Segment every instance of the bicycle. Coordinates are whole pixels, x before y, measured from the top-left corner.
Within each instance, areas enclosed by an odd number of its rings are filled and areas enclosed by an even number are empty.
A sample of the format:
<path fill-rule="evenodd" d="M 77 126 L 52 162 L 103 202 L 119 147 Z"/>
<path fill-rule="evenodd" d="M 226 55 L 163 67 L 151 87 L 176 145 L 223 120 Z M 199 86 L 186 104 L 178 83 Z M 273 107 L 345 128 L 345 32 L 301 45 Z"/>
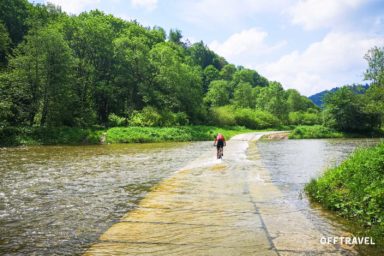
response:
<path fill-rule="evenodd" d="M 222 159 L 223 155 L 223 147 L 218 147 L 217 150 L 217 159 Z"/>

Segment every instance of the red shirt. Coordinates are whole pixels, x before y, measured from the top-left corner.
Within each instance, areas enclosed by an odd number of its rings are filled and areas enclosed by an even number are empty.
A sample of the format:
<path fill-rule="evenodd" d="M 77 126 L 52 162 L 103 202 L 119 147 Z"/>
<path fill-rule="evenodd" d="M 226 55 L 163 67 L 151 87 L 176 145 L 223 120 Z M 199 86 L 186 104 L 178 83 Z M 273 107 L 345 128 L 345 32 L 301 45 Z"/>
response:
<path fill-rule="evenodd" d="M 222 134 L 218 134 L 216 138 L 215 139 L 215 143 L 217 141 L 221 141 L 225 142 L 225 139 L 223 135 Z"/>

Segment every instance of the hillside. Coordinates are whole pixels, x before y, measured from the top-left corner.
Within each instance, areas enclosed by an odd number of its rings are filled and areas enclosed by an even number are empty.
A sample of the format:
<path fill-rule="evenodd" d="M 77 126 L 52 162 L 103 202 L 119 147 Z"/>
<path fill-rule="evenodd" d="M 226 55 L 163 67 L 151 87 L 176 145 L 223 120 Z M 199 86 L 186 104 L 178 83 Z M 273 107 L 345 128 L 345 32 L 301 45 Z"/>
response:
<path fill-rule="evenodd" d="M 295 124 L 306 118 L 305 124 L 318 122 L 316 106 L 294 89 L 284 90 L 280 83 L 268 80 L 255 70 L 233 65 L 207 47 L 202 41 L 191 44 L 184 43 L 182 32 L 175 28 L 167 32 L 159 26 L 145 27 L 136 21 L 129 21 L 95 10 L 75 15 L 69 15 L 61 10 L 60 6 L 51 5 L 32 4 L 25 0 L 5 0 L 0 2 L 0 32 L 5 43 L 0 46 L 0 96 L 2 100 L 0 107 L 0 127 L 73 127 L 150 126 L 215 125 L 239 125 L 254 129 L 277 127 L 290 123 Z"/>
<path fill-rule="evenodd" d="M 330 90 L 326 90 L 315 94 L 309 97 L 308 98 L 316 105 L 320 107 L 323 105 L 323 97 L 329 93 L 334 92 L 340 89 L 340 87 L 335 87 Z M 351 87 L 350 88 L 357 93 L 364 93 L 369 87 L 369 85 L 367 84 L 365 85 L 352 85 L 347 87 Z"/>

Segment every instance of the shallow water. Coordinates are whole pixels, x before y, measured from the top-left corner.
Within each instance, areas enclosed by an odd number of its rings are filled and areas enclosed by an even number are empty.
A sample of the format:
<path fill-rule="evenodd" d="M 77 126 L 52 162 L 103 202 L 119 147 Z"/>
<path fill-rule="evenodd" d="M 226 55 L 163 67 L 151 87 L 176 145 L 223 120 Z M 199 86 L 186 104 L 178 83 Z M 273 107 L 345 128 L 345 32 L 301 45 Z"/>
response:
<path fill-rule="evenodd" d="M 167 177 L 206 150 L 213 150 L 209 143 L 202 142 L 196 143 L 131 144 L 119 145 L 87 146 L 49 146 L 0 149 L 0 255 L 51 255 L 55 254 L 66 255 L 73 255 L 80 254 L 111 225 L 128 211 L 136 206 L 139 199 L 143 197 L 149 189 L 162 179 Z"/>
<path fill-rule="evenodd" d="M 303 190 L 305 185 L 313 178 L 319 177 L 326 169 L 339 165 L 344 160 L 356 149 L 360 147 L 366 147 L 374 145 L 378 143 L 379 139 L 334 139 L 330 140 L 293 140 L 271 141 L 261 141 L 257 142 L 258 153 L 260 154 L 262 163 L 269 170 L 272 180 L 279 188 L 284 193 L 287 204 L 294 204 L 325 236 L 338 236 L 342 234 L 349 237 L 351 232 L 358 232 L 355 226 L 347 221 L 337 217 L 335 214 L 325 210 L 318 206 L 310 203 Z M 384 250 L 384 245 L 379 245 L 374 248 L 364 247 L 357 248 L 359 254 L 366 255 L 377 255 Z"/>
<path fill-rule="evenodd" d="M 247 212 L 254 203 L 249 196 L 256 187 L 250 187 L 246 184 L 262 184 L 261 177 L 251 176 L 259 173 L 257 163 L 245 158 L 243 145 L 235 152 L 229 142 L 222 161 L 217 162 L 210 142 L 178 143 L 59 147 L 36 147 L 0 149 L 0 255 L 77 255 L 82 253 L 112 225 L 130 225 L 131 229 L 140 233 L 135 235 L 135 241 L 139 238 L 154 238 L 173 242 L 188 241 L 200 241 L 204 246 L 200 248 L 192 242 L 181 248 L 177 243 L 163 247 L 165 256 L 174 246 L 174 254 L 179 255 L 189 252 L 204 253 L 201 249 L 220 250 L 230 255 L 230 243 L 235 246 L 246 245 L 243 249 L 250 252 L 258 248 L 251 246 L 255 230 L 262 229 L 254 212 Z M 356 147 L 372 145 L 378 141 L 366 140 L 290 140 L 286 141 L 260 141 L 248 149 L 249 159 L 255 154 L 266 168 L 273 183 L 277 185 L 283 197 L 277 197 L 289 205 L 293 205 L 311 221 L 321 233 L 328 235 L 340 234 L 340 230 L 349 231 L 348 227 L 340 223 L 336 218 L 317 207 L 312 208 L 302 191 L 304 186 L 312 177 L 316 177 L 329 166 L 334 166 L 347 157 Z M 212 247 L 213 241 L 200 236 L 218 233 L 217 239 L 233 239 L 227 241 L 228 248 Z M 263 219 L 273 231 L 273 217 Z M 149 249 L 139 242 L 136 247 L 144 251 Z M 238 237 L 230 236 L 234 230 L 243 235 Z M 258 237 L 257 243 L 261 241 L 268 247 L 268 241 Z M 159 187 L 158 182 L 171 177 Z M 239 253 L 239 248 L 232 247 L 233 251 Z M 148 229 L 146 234 L 140 222 Z M 118 222 L 125 215 L 123 223 Z M 183 167 L 183 171 L 173 174 Z M 252 240 L 244 240 L 245 236 Z"/>

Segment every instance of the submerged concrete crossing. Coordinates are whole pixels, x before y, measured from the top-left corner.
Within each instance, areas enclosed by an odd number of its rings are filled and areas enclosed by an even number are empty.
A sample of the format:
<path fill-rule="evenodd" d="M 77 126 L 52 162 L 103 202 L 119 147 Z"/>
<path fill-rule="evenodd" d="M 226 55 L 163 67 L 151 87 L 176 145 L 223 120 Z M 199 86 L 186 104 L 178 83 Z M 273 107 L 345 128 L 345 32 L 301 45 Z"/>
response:
<path fill-rule="evenodd" d="M 319 240 L 323 235 L 311 222 L 308 218 L 292 205 L 287 204 L 283 199 L 284 195 L 271 181 L 268 171 L 263 166 L 257 154 L 257 148 L 253 147 L 252 158 L 247 158 L 246 152 L 250 142 L 257 140 L 266 133 L 251 133 L 236 136 L 229 141 L 225 150 L 223 160 L 214 160 L 215 151 L 210 155 L 203 155 L 152 189 L 140 203 L 138 208 L 128 213 L 118 222 L 109 228 L 89 250 L 83 255 L 353 255 L 353 251 L 346 251 L 331 245 L 322 245 Z"/>

